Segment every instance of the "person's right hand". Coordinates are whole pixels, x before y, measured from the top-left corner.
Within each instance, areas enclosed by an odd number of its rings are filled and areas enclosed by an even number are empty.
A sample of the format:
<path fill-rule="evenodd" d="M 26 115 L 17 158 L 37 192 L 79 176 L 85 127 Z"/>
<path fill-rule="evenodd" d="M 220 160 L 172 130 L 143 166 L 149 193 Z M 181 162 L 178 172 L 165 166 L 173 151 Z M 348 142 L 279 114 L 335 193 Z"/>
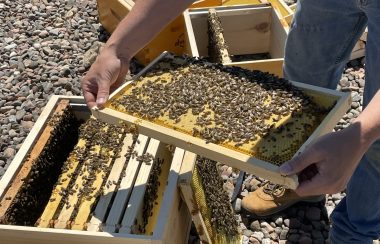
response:
<path fill-rule="evenodd" d="M 118 57 L 114 48 L 105 46 L 101 52 L 98 56 L 96 60 L 92 65 L 90 69 L 81 82 L 84 97 L 86 101 L 87 105 L 90 109 L 96 106 L 99 108 L 103 108 L 105 103 L 107 100 L 110 92 L 114 90 L 124 82 L 127 73 L 129 69 L 130 60 L 125 58 Z"/>

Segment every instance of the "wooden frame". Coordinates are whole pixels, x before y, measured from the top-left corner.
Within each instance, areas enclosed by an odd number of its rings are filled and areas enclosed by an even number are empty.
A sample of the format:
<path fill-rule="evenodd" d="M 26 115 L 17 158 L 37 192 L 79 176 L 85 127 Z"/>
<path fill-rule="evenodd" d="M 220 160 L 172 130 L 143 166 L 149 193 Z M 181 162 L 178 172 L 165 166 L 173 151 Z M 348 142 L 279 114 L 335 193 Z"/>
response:
<path fill-rule="evenodd" d="M 155 58 L 164 51 L 169 51 L 177 54 L 190 53 L 185 37 L 185 25 L 183 17 L 179 16 L 165 28 L 144 48 L 135 57 L 143 64 L 148 64 Z M 112 33 L 115 29 L 120 21 L 129 13 L 135 4 L 135 0 L 97 0 L 98 9 L 100 22 L 108 32 Z M 191 5 L 191 8 L 210 7 L 214 7 L 224 5 L 259 4 L 270 2 L 275 10 L 279 13 L 279 15 L 284 17 L 291 14 L 291 9 L 281 0 L 267 0 L 269 1 L 261 0 L 198 0 Z"/>
<path fill-rule="evenodd" d="M 282 71 L 285 43 L 287 36 L 287 30 L 275 11 L 272 7 L 265 5 L 247 5 L 245 6 L 237 6 L 219 7 L 215 8 L 224 30 L 224 37 L 229 48 L 228 50 L 230 55 L 252 54 L 263 53 L 270 53 L 272 59 L 235 62 L 223 63 L 224 65 L 237 66 L 252 70 L 259 70 L 275 74 L 282 77 L 283 73 Z M 189 46 L 191 55 L 195 57 L 204 56 L 208 56 L 207 13 L 208 9 L 204 8 L 200 9 L 188 10 L 184 12 L 184 16 L 186 28 L 186 36 Z"/>
<path fill-rule="evenodd" d="M 159 211 L 156 225 L 152 235 L 141 235 L 122 233 L 97 232 L 92 230 L 84 231 L 63 229 L 45 228 L 5 225 L 0 225 L 0 233 L 1 239 L 4 243 L 17 244 L 29 243 L 32 244 L 42 244 L 54 242 L 58 244 L 75 243 L 110 243 L 114 244 L 131 243 L 141 244 L 148 243 L 187 243 L 187 239 L 190 228 L 190 215 L 186 205 L 182 203 L 177 186 L 177 181 L 183 157 L 183 150 L 177 149 L 171 164 L 166 186 L 162 200 L 162 206 Z M 70 101 L 70 105 L 75 109 L 74 113 L 77 117 L 84 118 L 88 118 L 90 113 L 85 104 L 83 97 L 54 96 L 49 101 L 15 158 L 10 165 L 9 169 L 0 181 L 0 192 L 1 198 L 22 166 L 27 155 L 33 146 L 38 140 L 44 127 L 59 101 L 66 99 Z M 94 230 L 98 230 L 98 223 L 95 224 Z M 118 178 L 111 174 L 108 178 L 113 177 Z M 121 173 L 114 170 L 116 175 Z M 136 172 L 139 173 L 139 166 Z M 125 141 L 128 142 L 130 138 Z"/>
<path fill-rule="evenodd" d="M 100 110 L 95 107 L 92 111 L 94 116 L 99 119 L 112 124 L 118 124 L 121 120 L 137 126 L 139 132 L 166 143 L 171 144 L 200 155 L 231 166 L 267 179 L 275 183 L 287 186 L 294 190 L 298 185 L 298 178 L 296 175 L 290 176 L 282 176 L 279 172 L 278 166 L 255 158 L 243 153 L 218 145 L 211 143 L 207 143 L 202 139 L 154 123 L 149 121 L 107 108 Z M 349 94 L 296 82 L 291 82 L 296 86 L 313 98 L 317 104 L 325 105 L 324 99 L 330 100 L 333 99 L 338 101 L 322 122 L 300 148 L 295 155 L 303 151 L 307 145 L 311 143 L 317 138 L 333 130 L 335 125 L 350 107 L 351 102 L 351 98 Z M 141 76 L 164 57 L 171 56 L 167 52 L 163 54 L 133 78 L 136 79 Z M 126 83 L 115 91 L 110 97 L 110 100 L 126 87 L 130 83 Z"/>

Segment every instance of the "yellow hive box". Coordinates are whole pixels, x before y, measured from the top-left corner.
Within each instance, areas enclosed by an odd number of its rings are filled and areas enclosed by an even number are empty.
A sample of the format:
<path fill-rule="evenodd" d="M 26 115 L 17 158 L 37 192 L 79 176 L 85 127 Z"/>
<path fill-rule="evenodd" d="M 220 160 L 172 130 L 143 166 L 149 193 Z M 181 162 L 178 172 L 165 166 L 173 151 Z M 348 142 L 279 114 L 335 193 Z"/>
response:
<path fill-rule="evenodd" d="M 306 139 L 303 130 L 295 128 L 302 134 L 290 140 L 297 140 L 297 146 L 283 135 L 281 137 L 284 139 L 276 138 L 268 142 L 268 139 L 253 137 L 249 141 L 239 145 L 230 142 L 226 142 L 222 144 L 215 144 L 197 136 L 193 136 L 192 129 L 197 127 L 195 121 L 198 117 L 193 118 L 190 111 L 181 116 L 180 122 L 169 119 L 165 113 L 154 120 L 137 116 L 124 110 L 119 110 L 118 101 L 125 95 L 129 96 L 132 89 L 146 85 L 153 80 L 163 81 L 170 84 L 172 78 L 170 72 L 161 72 L 160 77 L 143 76 L 157 66 L 160 67 L 171 67 L 169 62 L 179 63 L 184 64 L 184 59 L 173 56 L 167 53 L 164 53 L 159 57 L 134 78 L 144 77 L 141 82 L 127 83 L 122 86 L 111 95 L 105 109 L 99 110 L 95 108 L 92 114 L 99 119 L 112 124 L 117 124 L 124 120 L 127 124 L 133 124 L 138 128 L 139 132 L 157 139 L 163 142 L 171 144 L 218 162 L 224 163 L 239 169 L 267 179 L 275 183 L 285 185 L 291 188 L 296 188 L 298 184 L 297 176 L 283 177 L 278 170 L 278 164 L 304 150 L 305 147 L 320 136 L 331 131 L 350 106 L 350 98 L 349 94 L 295 82 L 291 82 L 295 87 L 301 90 L 310 97 L 313 102 L 319 106 L 332 109 L 325 116 L 322 122 L 312 128 L 307 129 L 309 135 Z M 292 126 L 297 126 L 296 122 L 301 123 L 309 118 L 308 114 L 302 115 L 299 119 L 295 119 L 291 116 L 283 117 L 275 123 L 276 128 L 293 120 Z M 274 119 L 271 116 L 264 120 L 273 124 Z M 286 157 L 280 157 L 279 153 L 285 152 L 287 153 Z M 301 144 L 298 144 L 298 137 L 303 138 Z M 264 152 L 264 148 L 269 148 L 269 152 Z M 160 63 L 161 59 L 166 61 Z M 212 121 L 210 126 L 214 126 Z M 183 91 L 187 90 L 184 86 Z M 272 163 L 268 163 L 270 159 Z"/>
<path fill-rule="evenodd" d="M 183 17 L 181 15 L 161 31 L 159 35 L 152 40 L 149 44 L 136 55 L 136 58 L 143 64 L 148 64 L 155 58 L 164 51 L 169 51 L 179 55 L 185 53 L 192 53 L 187 48 L 185 33 L 185 23 Z M 97 0 L 99 16 L 100 21 L 108 32 L 112 33 L 119 23 L 130 11 L 134 5 L 134 0 Z M 222 5 L 227 6 L 243 4 L 260 4 L 263 2 L 270 2 L 281 18 L 291 14 L 291 9 L 281 0 L 271 0 L 267 1 L 257 0 L 199 0 L 194 3 L 191 8 L 209 7 L 222 6 Z"/>

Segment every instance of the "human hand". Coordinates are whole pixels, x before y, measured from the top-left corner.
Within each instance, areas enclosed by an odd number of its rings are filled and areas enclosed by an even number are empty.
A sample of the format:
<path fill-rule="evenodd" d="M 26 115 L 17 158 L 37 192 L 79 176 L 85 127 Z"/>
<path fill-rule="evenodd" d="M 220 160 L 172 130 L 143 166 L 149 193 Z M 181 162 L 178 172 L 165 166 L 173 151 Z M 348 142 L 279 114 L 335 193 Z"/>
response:
<path fill-rule="evenodd" d="M 110 92 L 114 90 L 122 84 L 129 69 L 129 64 L 130 60 L 125 58 L 119 58 L 116 54 L 116 52 L 113 47 L 105 47 L 101 52 L 94 63 L 92 65 L 86 76 L 82 79 L 81 84 L 83 92 L 84 97 L 89 108 L 93 108 L 95 106 L 102 108 L 107 100 Z"/>
<path fill-rule="evenodd" d="M 295 191 L 299 196 L 306 196 L 337 193 L 344 190 L 349 180 L 357 166 L 360 160 L 370 145 L 362 139 L 360 124 L 356 123 L 340 131 L 327 134 L 318 139 L 315 143 L 306 148 L 304 152 L 280 166 L 280 172 L 284 175 L 298 174 L 300 182 L 300 184 Z"/>

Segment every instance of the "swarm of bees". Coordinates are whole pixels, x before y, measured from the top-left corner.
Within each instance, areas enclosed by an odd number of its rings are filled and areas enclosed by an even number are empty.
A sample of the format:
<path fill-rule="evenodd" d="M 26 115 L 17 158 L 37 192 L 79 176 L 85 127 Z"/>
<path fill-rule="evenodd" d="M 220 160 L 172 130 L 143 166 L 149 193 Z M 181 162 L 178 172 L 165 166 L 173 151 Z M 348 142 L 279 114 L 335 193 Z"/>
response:
<path fill-rule="evenodd" d="M 267 73 L 256 71 L 251 71 L 236 67 L 227 67 L 207 62 L 202 59 L 170 56 L 163 59 L 152 67 L 145 75 L 132 82 L 122 93 L 111 100 L 109 107 L 125 113 L 171 127 L 177 130 L 202 138 L 208 143 L 213 143 L 235 149 L 275 164 L 279 164 L 290 159 L 318 125 L 330 109 L 321 107 L 315 104 L 309 96 L 286 80 Z"/>
<path fill-rule="evenodd" d="M 155 158 L 153 163 L 147 184 L 144 196 L 144 201 L 142 215 L 142 222 L 143 223 L 139 224 L 138 229 L 139 233 L 145 233 L 146 231 L 146 226 L 148 223 L 149 217 L 152 216 L 153 212 L 153 208 L 156 203 L 157 205 L 158 189 L 159 185 L 160 187 L 159 177 L 161 173 L 162 167 L 161 167 L 164 162 L 164 160 L 159 158 Z M 146 157 L 150 158 L 151 161 L 154 158 L 150 155 L 146 153 Z"/>
<path fill-rule="evenodd" d="M 92 118 L 90 118 L 79 129 L 80 133 L 79 138 L 83 139 L 86 143 L 85 147 L 75 147 L 70 156 L 63 166 L 62 169 L 62 173 L 67 172 L 69 168 L 73 167 L 73 159 L 78 160 L 78 165 L 72 174 L 62 174 L 57 183 L 57 187 L 65 181 L 71 182 L 65 187 L 61 187 L 59 193 L 62 198 L 60 203 L 61 207 L 66 206 L 67 209 L 74 206 L 72 217 L 74 219 L 76 215 L 81 203 L 85 201 L 90 201 L 93 197 L 98 198 L 102 193 L 103 187 L 107 187 L 108 182 L 106 180 L 112 167 L 107 163 L 110 159 L 119 157 L 119 155 L 121 148 L 120 144 L 123 140 L 126 134 L 119 126 L 109 125 Z M 71 195 L 72 196 L 76 194 L 79 200 L 74 203 L 69 200 Z M 102 185 L 94 185 L 95 180 L 99 177 L 102 177 Z M 76 184 L 76 178 L 81 177 L 82 181 L 81 185 Z"/>
<path fill-rule="evenodd" d="M 223 181 L 219 174 L 216 166 L 216 162 L 203 157 L 198 156 L 196 163 L 197 171 L 200 177 L 202 186 L 204 192 L 206 207 L 197 206 L 197 208 L 205 211 L 205 207 L 208 209 L 208 213 L 204 211 L 202 214 L 204 218 L 210 218 L 204 222 L 210 222 L 211 226 L 211 230 L 208 231 L 215 243 L 240 243 L 240 234 L 239 225 L 236 219 L 227 194 L 223 189 Z"/>
<path fill-rule="evenodd" d="M 232 61 L 229 57 L 228 51 L 228 47 L 226 43 L 223 35 L 223 31 L 222 24 L 215 10 L 216 9 L 210 9 L 208 15 L 208 31 L 209 41 L 208 50 L 210 59 L 212 62 L 223 63 L 229 63 Z"/>
<path fill-rule="evenodd" d="M 1 224 L 24 225 L 33 226 L 40 216 L 46 205 L 49 201 L 50 194 L 54 185 L 58 178 L 63 164 L 78 139 L 78 132 L 79 122 L 68 107 L 60 114 L 54 114 L 49 121 L 49 125 L 53 128 L 50 137 L 42 151 L 33 164 L 31 171 L 27 177 L 22 179 L 23 185 L 19 192 L 17 193 L 10 206 L 0 220 Z"/>

